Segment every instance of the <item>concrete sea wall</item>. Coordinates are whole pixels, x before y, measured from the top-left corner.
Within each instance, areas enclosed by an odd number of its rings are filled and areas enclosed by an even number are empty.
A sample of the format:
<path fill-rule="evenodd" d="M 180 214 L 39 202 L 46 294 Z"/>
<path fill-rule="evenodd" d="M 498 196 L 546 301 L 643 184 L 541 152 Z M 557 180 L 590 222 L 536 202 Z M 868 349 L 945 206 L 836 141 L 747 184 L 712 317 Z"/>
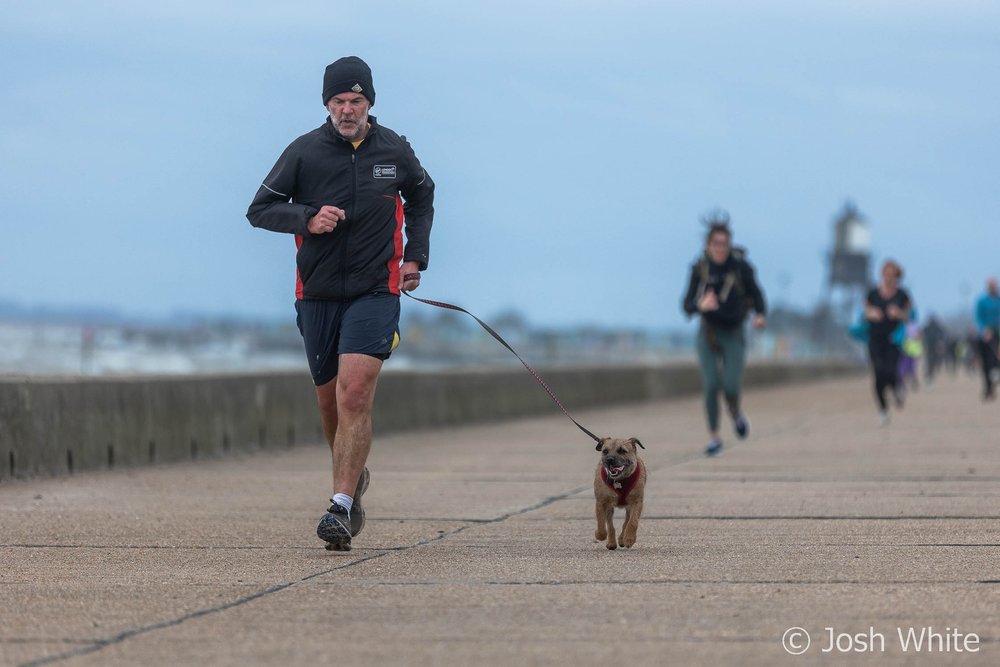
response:
<path fill-rule="evenodd" d="M 324 442 L 313 389 L 307 373 L 210 376 L 46 379 L 13 377 L 0 378 L 0 480 L 68 474 L 79 471 L 223 456 L 231 452 L 315 445 Z M 496 421 L 537 414 L 558 413 L 558 409 L 532 377 L 521 368 L 432 372 L 386 371 L 380 377 L 373 418 L 375 433 L 439 427 L 470 422 Z M 680 365 L 541 369 L 541 375 L 571 413 L 594 406 L 639 402 L 700 392 L 699 372 L 694 363 Z M 852 363 L 758 363 L 747 366 L 746 386 L 806 381 L 863 371 Z"/>

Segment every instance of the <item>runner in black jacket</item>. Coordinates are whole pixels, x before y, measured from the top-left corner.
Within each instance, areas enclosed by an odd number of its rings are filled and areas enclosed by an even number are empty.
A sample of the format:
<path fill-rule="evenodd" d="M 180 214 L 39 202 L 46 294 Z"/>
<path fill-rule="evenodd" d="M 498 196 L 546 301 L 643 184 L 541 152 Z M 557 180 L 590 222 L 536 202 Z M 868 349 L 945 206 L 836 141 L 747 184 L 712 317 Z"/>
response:
<path fill-rule="evenodd" d="M 376 99 L 369 66 L 352 55 L 328 65 L 324 77 L 323 102 L 330 114 L 324 125 L 296 139 L 281 155 L 250 204 L 247 216 L 253 226 L 295 235 L 297 250 L 296 301 L 297 323 L 303 336 L 326 437 L 331 448 L 333 463 L 333 498 L 316 531 L 332 550 L 350 550 L 351 540 L 364 526 L 365 515 L 360 501 L 371 477 L 365 465 L 371 447 L 371 409 L 379 371 L 398 341 L 399 293 L 416 289 L 428 261 L 435 186 L 404 137 L 381 125 L 368 112 Z"/>
<path fill-rule="evenodd" d="M 704 255 L 693 265 L 687 291 L 681 304 L 688 315 L 700 314 L 701 321 L 696 340 L 696 344 L 702 377 L 706 415 L 710 439 L 705 454 L 711 457 L 721 452 L 723 444 L 719 434 L 719 413 L 718 392 L 722 389 L 737 436 L 744 439 L 749 433 L 749 422 L 741 408 L 741 388 L 745 357 L 744 321 L 751 307 L 755 312 L 752 325 L 757 329 L 765 327 L 766 304 L 752 267 L 741 250 L 732 247 L 727 218 L 710 222 Z"/>
<path fill-rule="evenodd" d="M 282 154 L 257 192 L 246 216 L 255 227 L 295 234 L 298 248 L 296 299 L 348 299 L 372 291 L 399 294 L 399 261 L 415 262 L 419 271 L 427 269 L 430 231 L 432 222 L 434 185 L 405 139 L 387 128 L 378 125 L 374 116 L 367 116 L 371 127 L 357 149 L 335 129 L 330 118 L 320 127 L 296 139 Z M 306 229 L 309 221 L 325 204 L 343 208 L 346 217 L 329 233 L 313 234 Z M 401 230 L 404 220 L 407 244 L 403 250 Z"/>

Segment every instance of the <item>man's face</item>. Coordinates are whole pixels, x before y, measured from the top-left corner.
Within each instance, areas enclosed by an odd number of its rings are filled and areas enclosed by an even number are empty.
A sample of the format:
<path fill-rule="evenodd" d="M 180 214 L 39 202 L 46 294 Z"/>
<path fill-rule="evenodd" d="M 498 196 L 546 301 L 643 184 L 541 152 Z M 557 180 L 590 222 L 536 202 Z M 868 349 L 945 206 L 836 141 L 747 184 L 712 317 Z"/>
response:
<path fill-rule="evenodd" d="M 349 141 L 355 141 L 363 137 L 367 127 L 369 104 L 367 98 L 360 94 L 349 92 L 333 96 L 327 103 L 327 108 L 330 114 L 334 127 L 343 138 Z"/>

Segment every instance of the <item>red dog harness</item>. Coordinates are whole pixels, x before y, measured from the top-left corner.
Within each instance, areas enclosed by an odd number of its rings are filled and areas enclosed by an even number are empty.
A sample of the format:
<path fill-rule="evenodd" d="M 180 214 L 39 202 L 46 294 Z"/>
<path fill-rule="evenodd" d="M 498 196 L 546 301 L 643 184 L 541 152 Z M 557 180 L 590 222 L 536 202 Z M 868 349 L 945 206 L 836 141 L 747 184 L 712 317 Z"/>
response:
<path fill-rule="evenodd" d="M 642 471 L 642 462 L 637 460 L 636 470 L 627 478 L 623 480 L 610 480 L 607 473 L 605 466 L 601 465 L 601 478 L 605 484 L 615 492 L 618 498 L 617 507 L 624 507 L 626 504 L 626 499 L 628 495 L 633 489 L 639 478 Z"/>

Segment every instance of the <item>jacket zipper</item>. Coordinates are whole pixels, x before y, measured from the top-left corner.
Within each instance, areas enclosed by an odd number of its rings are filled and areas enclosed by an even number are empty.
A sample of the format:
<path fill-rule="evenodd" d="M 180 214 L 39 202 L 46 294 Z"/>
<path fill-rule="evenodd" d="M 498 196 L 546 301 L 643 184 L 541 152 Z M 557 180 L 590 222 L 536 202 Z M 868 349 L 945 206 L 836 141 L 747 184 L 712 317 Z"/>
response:
<path fill-rule="evenodd" d="M 347 300 L 349 291 L 347 283 L 348 275 L 348 267 L 347 263 L 349 238 L 352 225 L 348 225 L 344 232 L 344 237 L 341 249 L 341 278 L 342 300 Z M 352 146 L 351 160 L 352 170 L 352 196 L 350 205 L 346 213 L 346 218 L 345 222 L 353 221 L 353 213 L 357 197 L 357 175 L 356 152 Z"/>

